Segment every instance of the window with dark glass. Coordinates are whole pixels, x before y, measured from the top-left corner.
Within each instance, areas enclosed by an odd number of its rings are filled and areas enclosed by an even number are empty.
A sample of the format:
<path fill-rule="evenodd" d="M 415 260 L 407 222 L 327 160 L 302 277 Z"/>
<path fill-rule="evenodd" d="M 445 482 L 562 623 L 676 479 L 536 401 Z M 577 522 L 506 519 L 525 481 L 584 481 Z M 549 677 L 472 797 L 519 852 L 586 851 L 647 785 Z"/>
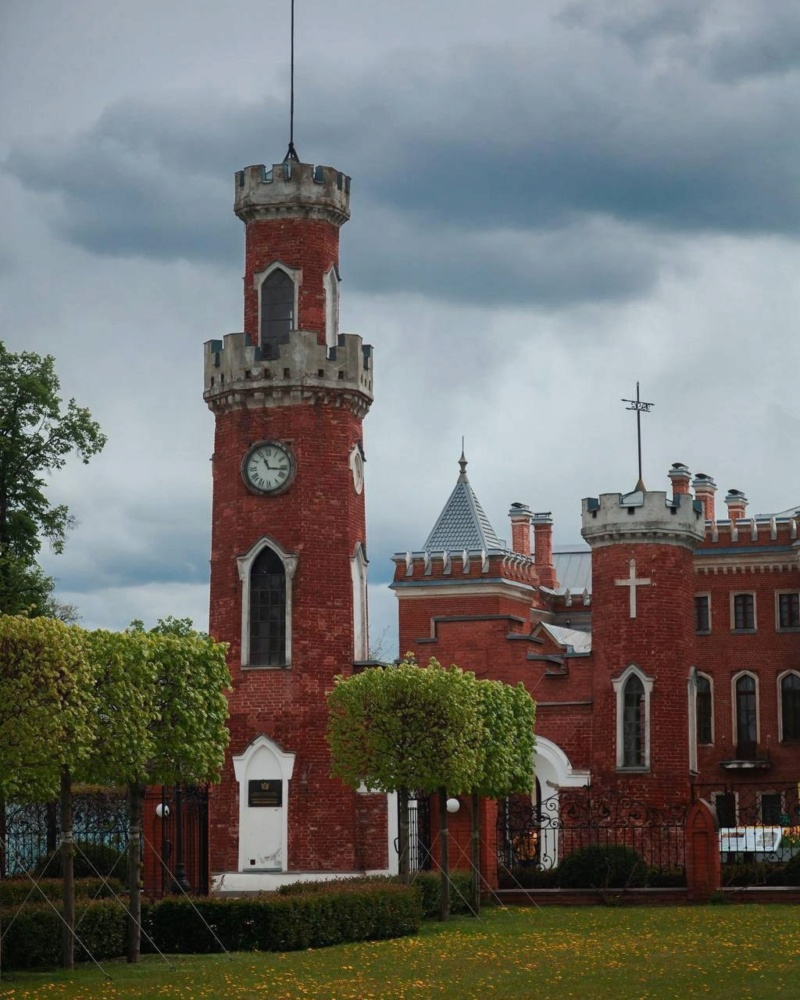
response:
<path fill-rule="evenodd" d="M 753 594 L 736 594 L 733 599 L 734 607 L 734 628 L 737 630 L 753 630 L 755 627 L 755 602 Z"/>
<path fill-rule="evenodd" d="M 721 827 L 734 827 L 737 825 L 736 820 L 736 798 L 734 793 L 714 793 L 714 804 L 716 808 L 719 825 Z"/>
<path fill-rule="evenodd" d="M 796 593 L 782 593 L 778 595 L 779 607 L 779 628 L 800 628 L 800 594 Z"/>
<path fill-rule="evenodd" d="M 645 695 L 643 683 L 638 676 L 633 675 L 626 681 L 623 692 L 623 767 L 640 767 L 645 765 Z"/>
<path fill-rule="evenodd" d="M 250 580 L 250 664 L 257 666 L 284 666 L 286 659 L 286 578 L 284 568 L 280 558 L 271 548 L 265 548 L 256 559 L 252 566 Z"/>
<path fill-rule="evenodd" d="M 782 678 L 781 687 L 782 739 L 787 740 L 800 740 L 800 676 L 792 673 Z"/>
<path fill-rule="evenodd" d="M 780 793 L 768 793 L 766 792 L 761 794 L 761 822 L 765 825 L 775 826 L 782 823 L 783 808 L 782 807 L 782 798 Z"/>
<path fill-rule="evenodd" d="M 708 632 L 710 629 L 710 604 L 708 595 L 699 595 L 695 597 L 695 627 L 697 632 Z"/>
<path fill-rule="evenodd" d="M 698 744 L 712 744 L 712 703 L 711 684 L 710 679 L 698 674 L 696 684 L 696 704 L 697 740 Z"/>
<path fill-rule="evenodd" d="M 267 347 L 289 342 L 289 333 L 294 327 L 295 286 L 290 276 L 281 269 L 276 269 L 261 283 L 260 334 L 261 347 Z"/>
<path fill-rule="evenodd" d="M 736 719 L 737 741 L 737 758 L 742 760 L 755 759 L 757 744 L 757 720 L 756 683 L 754 677 L 747 675 L 742 675 L 736 682 Z"/>

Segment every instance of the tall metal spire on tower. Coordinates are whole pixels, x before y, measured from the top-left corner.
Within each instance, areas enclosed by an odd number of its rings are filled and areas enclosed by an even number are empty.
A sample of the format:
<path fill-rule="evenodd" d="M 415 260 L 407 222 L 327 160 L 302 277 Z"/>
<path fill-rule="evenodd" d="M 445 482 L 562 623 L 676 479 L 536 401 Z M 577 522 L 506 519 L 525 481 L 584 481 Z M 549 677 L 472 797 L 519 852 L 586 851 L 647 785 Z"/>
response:
<path fill-rule="evenodd" d="M 291 0 L 290 55 L 290 130 L 288 150 L 284 158 L 284 162 L 290 161 L 299 162 L 299 158 L 294 145 L 294 64 L 295 10 L 295 0 Z"/>
<path fill-rule="evenodd" d="M 642 451 L 641 422 L 640 418 L 642 412 L 649 412 L 654 405 L 653 403 L 641 401 L 640 396 L 639 383 L 637 380 L 636 387 L 636 400 L 624 399 L 620 400 L 629 404 L 625 409 L 635 411 L 637 416 L 637 438 L 638 460 L 638 479 L 635 490 L 645 492 L 646 488 L 643 482 L 642 471 Z"/>

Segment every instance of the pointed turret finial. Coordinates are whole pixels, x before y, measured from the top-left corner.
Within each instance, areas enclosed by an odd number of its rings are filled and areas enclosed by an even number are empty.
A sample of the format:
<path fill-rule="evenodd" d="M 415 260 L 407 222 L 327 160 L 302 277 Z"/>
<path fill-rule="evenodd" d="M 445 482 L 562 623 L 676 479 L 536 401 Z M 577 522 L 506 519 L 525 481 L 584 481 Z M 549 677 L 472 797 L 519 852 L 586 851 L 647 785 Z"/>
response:
<path fill-rule="evenodd" d="M 459 481 L 467 481 L 466 468 L 468 463 L 465 457 L 464 446 L 464 438 L 462 435 L 462 444 L 461 455 L 459 460 L 460 472 Z"/>

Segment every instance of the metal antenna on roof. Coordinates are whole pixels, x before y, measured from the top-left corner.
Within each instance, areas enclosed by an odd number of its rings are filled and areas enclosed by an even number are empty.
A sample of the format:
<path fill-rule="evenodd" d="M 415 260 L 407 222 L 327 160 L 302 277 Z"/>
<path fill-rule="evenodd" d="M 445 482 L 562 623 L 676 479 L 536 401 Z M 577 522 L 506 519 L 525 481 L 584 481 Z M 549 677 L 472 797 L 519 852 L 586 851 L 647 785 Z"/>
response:
<path fill-rule="evenodd" d="M 622 399 L 621 401 L 631 404 L 625 409 L 635 411 L 637 416 L 637 434 L 638 456 L 638 481 L 635 488 L 638 491 L 645 491 L 642 475 L 642 453 L 641 422 L 640 418 L 642 412 L 649 412 L 654 405 L 653 403 L 640 401 L 639 383 L 637 380 L 636 387 L 636 400 Z"/>
<path fill-rule="evenodd" d="M 299 162 L 299 157 L 295 149 L 294 142 L 294 53 L 295 19 L 294 14 L 295 4 L 294 0 L 291 0 L 291 18 L 290 41 L 290 132 L 288 149 L 284 158 L 284 162 L 290 161 Z"/>
<path fill-rule="evenodd" d="M 464 444 L 465 439 L 462 435 L 462 444 L 461 455 L 459 460 L 460 470 L 460 478 L 466 479 L 466 473 L 467 461 L 465 457 Z"/>

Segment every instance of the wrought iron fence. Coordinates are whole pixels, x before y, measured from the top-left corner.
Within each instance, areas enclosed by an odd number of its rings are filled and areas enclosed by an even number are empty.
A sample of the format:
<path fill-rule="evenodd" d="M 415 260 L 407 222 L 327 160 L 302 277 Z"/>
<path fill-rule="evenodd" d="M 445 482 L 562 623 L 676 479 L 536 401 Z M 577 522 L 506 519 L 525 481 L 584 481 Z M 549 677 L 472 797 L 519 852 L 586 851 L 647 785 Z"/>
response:
<path fill-rule="evenodd" d="M 5 808 L 0 856 L 0 876 L 14 876 L 33 869 L 58 847 L 61 835 L 60 816 L 57 802 L 24 804 L 8 803 Z M 105 847 L 120 854 L 126 850 L 128 841 L 127 804 L 125 793 L 118 789 L 76 793 L 73 799 L 73 835 L 78 846 Z"/>
<path fill-rule="evenodd" d="M 724 782 L 695 785 L 693 791 L 694 797 L 704 799 L 716 808 L 719 825 L 720 851 L 723 885 L 729 886 L 798 884 L 800 880 L 800 781 L 769 784 L 763 780 L 756 782 Z"/>
<path fill-rule="evenodd" d="M 209 839 L 208 786 L 163 786 L 161 790 L 161 808 L 162 815 L 160 844 L 155 845 L 164 863 L 159 865 L 160 870 L 161 892 L 165 895 L 182 890 L 200 895 L 207 895 L 209 891 Z"/>
<path fill-rule="evenodd" d="M 674 882 L 685 870 L 685 824 L 688 806 L 681 805 L 659 808 L 640 802 L 627 795 L 608 791 L 598 792 L 588 788 L 562 790 L 546 799 L 535 802 L 529 796 L 517 795 L 500 802 L 497 831 L 498 859 L 501 881 L 515 871 L 524 870 L 545 872 L 555 870 L 567 857 L 584 848 L 621 846 L 636 852 L 653 873 L 668 873 Z"/>

